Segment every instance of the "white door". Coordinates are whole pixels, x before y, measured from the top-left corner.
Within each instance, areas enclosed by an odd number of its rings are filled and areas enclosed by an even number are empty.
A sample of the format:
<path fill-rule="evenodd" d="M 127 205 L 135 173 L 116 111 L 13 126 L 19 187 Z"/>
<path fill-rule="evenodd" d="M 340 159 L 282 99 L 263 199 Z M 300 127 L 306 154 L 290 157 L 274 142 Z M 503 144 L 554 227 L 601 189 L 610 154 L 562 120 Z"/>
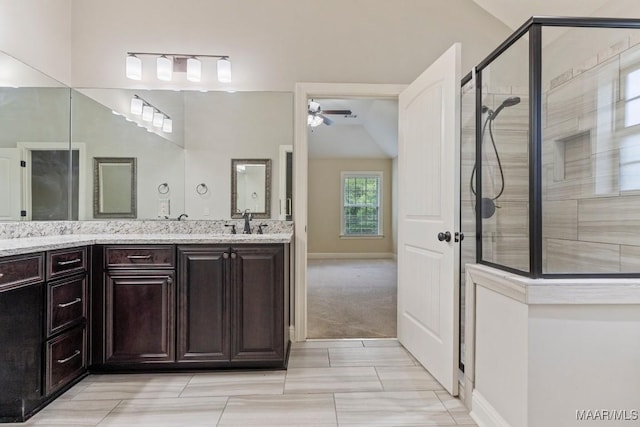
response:
<path fill-rule="evenodd" d="M 20 220 L 21 205 L 21 181 L 20 158 L 20 151 L 16 148 L 0 148 L 0 202 L 0 221 Z"/>
<path fill-rule="evenodd" d="M 459 173 L 458 162 L 459 142 L 460 44 L 455 44 L 399 95 L 399 208 L 398 261 L 398 339 L 429 372 L 453 395 L 458 394 L 458 306 L 459 294 L 457 281 L 459 244 L 454 242 L 454 234 L 459 223 Z M 442 232 L 451 234 L 451 241 L 440 241 L 437 235 Z"/>

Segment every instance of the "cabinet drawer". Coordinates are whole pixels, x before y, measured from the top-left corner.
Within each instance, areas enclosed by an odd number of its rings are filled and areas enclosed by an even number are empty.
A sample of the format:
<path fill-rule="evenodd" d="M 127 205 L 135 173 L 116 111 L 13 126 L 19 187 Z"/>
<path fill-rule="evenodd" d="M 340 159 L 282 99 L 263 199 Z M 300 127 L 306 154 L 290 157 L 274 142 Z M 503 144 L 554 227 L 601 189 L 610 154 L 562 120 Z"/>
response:
<path fill-rule="evenodd" d="M 86 271 L 87 265 L 87 251 L 85 246 L 81 248 L 65 249 L 63 250 L 48 252 L 48 265 L 47 278 L 51 279 L 81 272 Z"/>
<path fill-rule="evenodd" d="M 138 268 L 142 267 L 149 268 L 172 268 L 174 265 L 174 247 L 169 245 L 163 246 L 158 245 L 156 246 L 113 246 L 105 248 L 106 268 Z"/>
<path fill-rule="evenodd" d="M 83 373 L 86 367 L 86 354 L 85 350 L 86 334 L 84 326 L 79 326 L 55 338 L 48 341 L 46 347 L 46 393 L 49 394 L 59 388 L 73 380 Z"/>
<path fill-rule="evenodd" d="M 47 287 L 48 291 L 47 299 L 48 303 L 47 324 L 47 334 L 50 336 L 65 328 L 82 321 L 86 316 L 87 278 L 84 276 L 78 278 L 54 283 L 49 283 Z"/>
<path fill-rule="evenodd" d="M 44 280 L 43 257 L 43 253 L 37 253 L 23 256 L 2 258 L 0 260 L 0 291 L 11 289 L 20 286 L 31 283 L 36 283 Z"/>

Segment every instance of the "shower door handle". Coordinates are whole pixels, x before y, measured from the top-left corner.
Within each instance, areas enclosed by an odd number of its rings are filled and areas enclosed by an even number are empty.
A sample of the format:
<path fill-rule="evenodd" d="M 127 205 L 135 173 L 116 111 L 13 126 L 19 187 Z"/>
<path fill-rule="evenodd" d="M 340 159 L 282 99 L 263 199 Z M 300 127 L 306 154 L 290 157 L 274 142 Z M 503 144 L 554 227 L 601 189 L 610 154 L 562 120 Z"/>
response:
<path fill-rule="evenodd" d="M 443 241 L 450 242 L 451 240 L 451 233 L 448 231 L 444 232 L 439 232 L 437 236 L 439 241 Z"/>

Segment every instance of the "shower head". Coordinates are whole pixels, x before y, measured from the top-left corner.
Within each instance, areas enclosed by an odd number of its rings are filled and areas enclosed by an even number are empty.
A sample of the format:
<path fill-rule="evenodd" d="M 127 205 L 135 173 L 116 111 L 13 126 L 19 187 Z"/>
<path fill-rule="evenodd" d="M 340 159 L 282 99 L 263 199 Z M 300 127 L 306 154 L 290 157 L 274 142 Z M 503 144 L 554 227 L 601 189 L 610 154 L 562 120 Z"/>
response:
<path fill-rule="evenodd" d="M 521 97 L 513 96 L 504 100 L 500 106 L 491 114 L 490 113 L 490 117 L 492 120 L 496 118 L 500 111 L 505 108 L 508 107 L 514 106 L 520 103 L 521 99 L 519 98 Z"/>

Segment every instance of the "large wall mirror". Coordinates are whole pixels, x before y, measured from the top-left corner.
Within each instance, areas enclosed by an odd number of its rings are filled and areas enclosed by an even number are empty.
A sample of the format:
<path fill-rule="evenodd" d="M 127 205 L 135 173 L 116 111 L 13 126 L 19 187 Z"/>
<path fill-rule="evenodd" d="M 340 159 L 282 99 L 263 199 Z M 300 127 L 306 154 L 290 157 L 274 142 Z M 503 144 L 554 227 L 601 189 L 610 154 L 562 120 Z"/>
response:
<path fill-rule="evenodd" d="M 100 209 L 94 210 L 96 177 L 93 172 L 94 158 L 136 158 L 136 188 L 131 190 L 131 196 L 135 195 L 136 219 L 174 219 L 186 212 L 190 219 L 223 219 L 238 216 L 238 210 L 250 210 L 256 218 L 292 218 L 286 214 L 289 195 L 280 196 L 281 179 L 271 180 L 271 164 L 276 172 L 284 160 L 279 154 L 279 147 L 293 141 L 293 94 L 289 92 L 238 92 L 186 90 L 182 91 L 105 88 L 70 88 L 0 51 L 0 130 L 0 221 L 41 220 L 89 220 L 106 218 Z M 156 125 L 137 112 L 133 99 L 140 99 L 172 121 Z M 228 174 L 231 159 L 274 159 L 260 165 L 249 165 L 245 175 Z M 132 218 L 128 209 L 122 215 L 112 212 L 110 218 Z M 201 183 L 209 187 L 206 195 L 196 192 Z M 244 184 L 261 188 L 247 193 L 242 188 Z M 251 182 L 253 172 L 261 177 L 259 181 Z"/>
<path fill-rule="evenodd" d="M 95 218 L 137 218 L 137 187 L 136 158 L 94 158 L 94 180 L 93 203 L 93 214 Z"/>
<path fill-rule="evenodd" d="M 240 218 L 246 212 L 250 212 L 254 218 L 271 218 L 271 159 L 232 159 L 231 164 L 231 218 Z"/>

